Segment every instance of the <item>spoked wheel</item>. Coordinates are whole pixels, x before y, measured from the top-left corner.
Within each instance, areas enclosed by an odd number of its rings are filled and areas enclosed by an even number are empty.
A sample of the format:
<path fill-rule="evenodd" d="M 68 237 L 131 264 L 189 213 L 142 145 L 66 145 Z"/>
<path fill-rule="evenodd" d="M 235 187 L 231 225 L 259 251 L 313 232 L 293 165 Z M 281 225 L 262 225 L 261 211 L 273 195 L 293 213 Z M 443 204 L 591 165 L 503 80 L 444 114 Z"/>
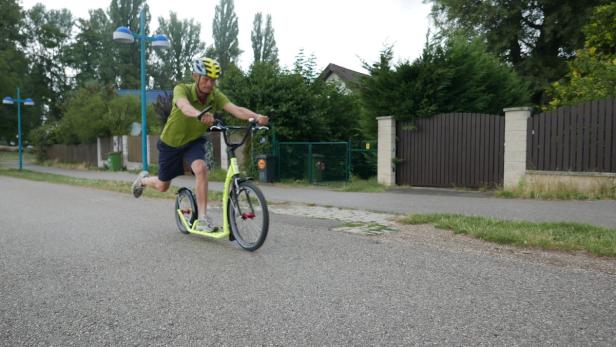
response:
<path fill-rule="evenodd" d="M 266 201 L 262 192 L 255 184 L 249 181 L 239 182 L 239 189 L 234 186 L 231 191 L 228 206 L 229 223 L 236 240 L 241 247 L 252 252 L 262 246 L 267 236 L 269 225 L 269 215 Z"/>
<path fill-rule="evenodd" d="M 187 234 L 189 233 L 182 221 L 177 211 L 180 210 L 184 218 L 190 227 L 196 219 L 198 215 L 196 200 L 193 193 L 189 189 L 185 188 L 181 188 L 176 198 L 175 209 L 175 217 L 176 223 L 180 232 Z"/>

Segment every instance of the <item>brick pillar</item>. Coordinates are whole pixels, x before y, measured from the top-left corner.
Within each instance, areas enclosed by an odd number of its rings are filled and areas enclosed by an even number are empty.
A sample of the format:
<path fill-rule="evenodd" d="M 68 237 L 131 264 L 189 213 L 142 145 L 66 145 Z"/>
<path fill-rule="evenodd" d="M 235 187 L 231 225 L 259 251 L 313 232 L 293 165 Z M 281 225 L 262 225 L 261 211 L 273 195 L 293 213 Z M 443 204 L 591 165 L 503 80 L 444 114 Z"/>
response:
<path fill-rule="evenodd" d="M 505 142 L 504 165 L 504 189 L 511 189 L 515 188 L 526 173 L 527 135 L 527 121 L 531 114 L 531 107 L 515 107 L 513 108 L 505 108 Z"/>
<path fill-rule="evenodd" d="M 378 125 L 378 159 L 377 178 L 379 183 L 389 186 L 396 184 L 395 177 L 395 166 L 394 161 L 396 150 L 396 121 L 391 115 L 386 117 L 377 117 Z"/>

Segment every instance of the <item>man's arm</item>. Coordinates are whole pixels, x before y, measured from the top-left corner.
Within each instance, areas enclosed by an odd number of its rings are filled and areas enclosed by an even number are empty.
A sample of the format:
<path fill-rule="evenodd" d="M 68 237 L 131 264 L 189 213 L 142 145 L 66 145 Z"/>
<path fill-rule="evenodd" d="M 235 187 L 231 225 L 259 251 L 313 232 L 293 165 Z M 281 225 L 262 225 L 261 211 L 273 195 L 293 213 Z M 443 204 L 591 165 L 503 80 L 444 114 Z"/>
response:
<path fill-rule="evenodd" d="M 178 98 L 176 102 L 176 106 L 181 110 L 184 115 L 191 117 L 197 118 L 202 111 L 195 109 L 186 98 Z M 214 120 L 213 114 L 206 112 L 201 119 L 201 123 L 207 125 L 211 125 Z"/>
<path fill-rule="evenodd" d="M 258 114 L 244 107 L 237 106 L 231 102 L 229 102 L 222 108 L 226 111 L 230 113 L 237 118 L 245 120 L 249 120 L 250 118 L 254 118 L 259 124 L 263 125 L 268 124 L 268 117 L 263 115 Z"/>
<path fill-rule="evenodd" d="M 176 106 L 181 110 L 183 114 L 189 117 L 193 117 L 196 118 L 200 113 L 200 111 L 193 107 L 186 98 L 178 98 L 176 102 Z"/>

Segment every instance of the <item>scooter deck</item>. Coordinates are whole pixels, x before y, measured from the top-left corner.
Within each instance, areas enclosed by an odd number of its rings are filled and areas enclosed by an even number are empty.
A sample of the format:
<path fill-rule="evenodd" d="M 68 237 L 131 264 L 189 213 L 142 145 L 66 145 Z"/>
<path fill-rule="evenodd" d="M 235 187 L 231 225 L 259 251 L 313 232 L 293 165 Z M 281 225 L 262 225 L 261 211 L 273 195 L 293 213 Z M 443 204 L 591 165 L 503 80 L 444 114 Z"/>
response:
<path fill-rule="evenodd" d="M 205 232 L 196 230 L 194 227 L 197 221 L 194 222 L 193 225 L 189 225 L 181 211 L 181 210 L 178 209 L 177 211 L 184 226 L 189 233 L 203 236 L 215 239 L 219 239 L 227 237 L 231 234 L 228 230 L 223 230 L 215 232 Z"/>

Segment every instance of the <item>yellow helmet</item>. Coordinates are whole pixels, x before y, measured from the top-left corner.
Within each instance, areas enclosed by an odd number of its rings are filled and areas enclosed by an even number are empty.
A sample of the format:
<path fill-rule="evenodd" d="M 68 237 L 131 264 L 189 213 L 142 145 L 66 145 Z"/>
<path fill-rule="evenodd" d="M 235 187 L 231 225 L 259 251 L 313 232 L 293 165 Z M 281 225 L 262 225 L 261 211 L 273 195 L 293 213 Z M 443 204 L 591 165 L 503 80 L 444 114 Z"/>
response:
<path fill-rule="evenodd" d="M 202 57 L 204 58 L 199 58 L 194 60 L 193 65 L 193 72 L 210 78 L 215 79 L 219 78 L 222 72 L 222 70 L 219 63 L 215 60 L 207 57 Z"/>

